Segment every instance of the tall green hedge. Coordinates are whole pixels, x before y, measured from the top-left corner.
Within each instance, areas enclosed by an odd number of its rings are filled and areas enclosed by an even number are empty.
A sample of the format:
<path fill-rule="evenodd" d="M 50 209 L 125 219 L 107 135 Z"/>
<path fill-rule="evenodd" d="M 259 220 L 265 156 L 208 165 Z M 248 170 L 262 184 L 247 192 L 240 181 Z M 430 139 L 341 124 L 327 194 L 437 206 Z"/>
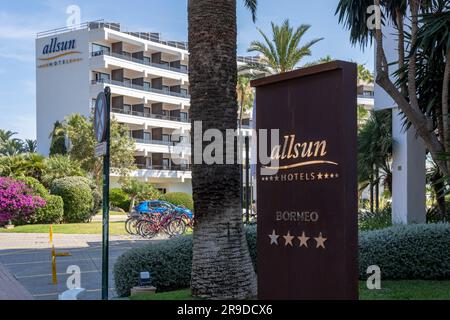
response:
<path fill-rule="evenodd" d="M 382 279 L 427 279 L 432 280 L 450 279 L 450 224 L 432 224 L 428 225 L 415 225 L 399 227 L 393 227 L 382 230 L 360 232 L 359 251 L 360 279 L 367 279 L 366 271 L 368 266 L 375 265 L 380 266 Z M 192 236 L 185 236 L 150 244 L 145 247 L 131 250 L 119 257 L 114 267 L 114 274 L 116 290 L 120 296 L 129 296 L 131 288 L 138 285 L 139 273 L 143 271 L 151 271 L 153 278 L 153 283 L 160 292 L 175 290 L 189 287 L 191 274 L 192 252 Z M 256 243 L 256 226 L 246 227 L 247 240 L 252 260 L 255 265 L 257 256 Z"/>
<path fill-rule="evenodd" d="M 52 183 L 51 194 L 61 196 L 64 202 L 64 221 L 70 223 L 76 223 L 89 221 L 94 214 L 95 216 L 95 210 L 96 205 L 91 187 L 87 182 L 86 178 L 78 177 L 68 177 L 64 178 L 58 179 Z"/>
<path fill-rule="evenodd" d="M 177 206 L 183 206 L 192 211 L 193 209 L 193 200 L 192 196 L 186 193 L 178 192 L 174 192 L 172 193 L 167 193 L 161 196 L 161 200 L 171 203 Z"/>

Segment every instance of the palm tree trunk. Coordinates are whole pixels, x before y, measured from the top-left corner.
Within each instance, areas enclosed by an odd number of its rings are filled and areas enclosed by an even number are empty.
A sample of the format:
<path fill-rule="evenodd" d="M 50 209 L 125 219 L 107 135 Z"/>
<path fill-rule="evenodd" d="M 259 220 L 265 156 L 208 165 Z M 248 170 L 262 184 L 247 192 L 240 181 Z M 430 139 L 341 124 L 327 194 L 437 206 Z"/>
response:
<path fill-rule="evenodd" d="M 370 212 L 373 213 L 374 211 L 374 188 L 373 177 L 371 174 L 370 179 Z"/>
<path fill-rule="evenodd" d="M 375 180 L 375 207 L 376 213 L 379 213 L 379 207 L 380 209 L 379 202 L 380 198 L 379 189 L 379 169 L 376 165 L 375 170 L 375 175 L 376 173 Z"/>
<path fill-rule="evenodd" d="M 237 163 L 233 165 L 215 165 L 193 164 L 193 188 L 195 223 L 193 239 L 192 292 L 194 296 L 224 299 L 240 299 L 256 296 L 256 277 L 252 264 L 245 235 L 242 217 L 242 204 L 240 200 L 240 167 Z M 226 129 L 237 129 L 237 99 L 236 95 L 237 75 L 236 51 L 237 47 L 236 0 L 188 0 L 190 63 L 191 107 L 192 123 L 202 120 L 203 131 L 213 128 L 225 133 Z M 196 134 L 193 134 L 192 145 L 202 142 L 194 140 Z M 207 144 L 203 143 L 203 150 Z"/>

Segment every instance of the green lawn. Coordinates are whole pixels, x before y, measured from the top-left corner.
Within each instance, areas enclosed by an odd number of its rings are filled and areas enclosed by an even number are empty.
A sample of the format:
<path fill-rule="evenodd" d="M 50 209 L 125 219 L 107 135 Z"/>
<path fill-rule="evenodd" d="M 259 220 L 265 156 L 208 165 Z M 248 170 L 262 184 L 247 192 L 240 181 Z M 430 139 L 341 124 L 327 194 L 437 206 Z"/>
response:
<path fill-rule="evenodd" d="M 388 281 L 382 282 L 382 290 L 368 290 L 365 282 L 361 281 L 360 284 L 360 300 L 450 300 L 450 281 Z M 129 298 L 132 300 L 194 300 L 189 289 L 177 291 L 161 293 L 153 295 L 138 295 Z"/>
<path fill-rule="evenodd" d="M 91 222 L 93 223 L 75 224 L 69 224 L 53 225 L 53 232 L 56 234 L 102 234 L 102 222 Z M 27 225 L 25 226 L 18 226 L 11 230 L 0 228 L 0 233 L 49 233 L 50 225 Z M 124 226 L 124 222 L 110 222 L 110 235 L 126 235 L 127 233 Z"/>
<path fill-rule="evenodd" d="M 450 281 L 382 281 L 381 284 L 382 290 L 368 290 L 365 282 L 360 282 L 360 299 L 363 300 L 450 300 Z"/>

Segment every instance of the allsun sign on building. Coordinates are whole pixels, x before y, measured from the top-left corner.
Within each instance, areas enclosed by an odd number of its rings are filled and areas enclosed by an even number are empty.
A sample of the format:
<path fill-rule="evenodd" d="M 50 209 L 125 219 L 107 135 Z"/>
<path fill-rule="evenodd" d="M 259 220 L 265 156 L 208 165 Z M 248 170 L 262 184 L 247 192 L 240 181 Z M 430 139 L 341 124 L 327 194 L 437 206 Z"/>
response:
<path fill-rule="evenodd" d="M 317 299 L 358 299 L 357 229 L 356 112 L 356 87 L 357 69 L 355 64 L 335 60 L 334 62 L 256 80 L 251 83 L 256 89 L 257 112 L 256 117 L 257 131 L 279 129 L 280 143 L 271 149 L 270 156 L 277 165 L 263 166 L 260 153 L 257 169 L 258 227 L 258 295 L 261 300 L 282 299 L 302 300 Z"/>
<path fill-rule="evenodd" d="M 37 59 L 43 63 L 38 65 L 38 68 L 45 68 L 52 67 L 74 63 L 82 61 L 82 58 L 74 56 L 81 54 L 81 52 L 76 50 L 76 46 L 77 42 L 76 39 L 67 40 L 60 41 L 57 36 L 50 39 L 49 43 L 45 44 L 42 50 L 42 56 Z"/>

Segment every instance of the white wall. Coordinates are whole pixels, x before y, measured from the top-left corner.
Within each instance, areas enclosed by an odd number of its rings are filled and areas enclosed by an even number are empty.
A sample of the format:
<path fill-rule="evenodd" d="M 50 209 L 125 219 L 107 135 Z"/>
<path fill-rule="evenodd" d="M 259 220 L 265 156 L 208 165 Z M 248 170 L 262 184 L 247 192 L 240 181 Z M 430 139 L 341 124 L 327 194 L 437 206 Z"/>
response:
<path fill-rule="evenodd" d="M 393 162 L 392 166 L 393 176 L 392 215 L 393 224 L 403 224 L 422 223 L 426 222 L 425 191 L 426 182 L 425 155 L 425 148 L 422 140 L 417 138 L 416 131 L 412 126 L 407 132 L 403 126 L 404 121 L 397 107 L 392 99 L 380 86 L 375 85 L 375 110 L 392 109 L 393 115 Z M 386 57 L 389 63 L 398 61 L 397 41 L 395 36 L 396 32 L 391 25 L 383 27 L 383 38 Z M 396 70 L 396 65 L 390 67 L 390 75 Z"/>
<path fill-rule="evenodd" d="M 89 60 L 90 56 L 89 47 L 89 31 L 86 29 L 42 38 L 36 40 L 36 86 L 37 130 L 38 152 L 44 155 L 48 155 L 50 146 L 50 141 L 49 136 L 56 121 L 62 121 L 68 115 L 75 113 L 86 115 L 90 115 L 90 105 Z M 82 61 L 74 63 L 43 68 L 37 67 L 48 62 L 39 59 L 54 57 L 60 53 L 55 53 L 44 55 L 43 52 L 45 45 L 50 44 L 52 38 L 56 38 L 60 41 L 69 41 L 75 39 L 75 51 L 79 51 L 80 53 L 59 58 L 54 61 L 82 58 Z"/>

